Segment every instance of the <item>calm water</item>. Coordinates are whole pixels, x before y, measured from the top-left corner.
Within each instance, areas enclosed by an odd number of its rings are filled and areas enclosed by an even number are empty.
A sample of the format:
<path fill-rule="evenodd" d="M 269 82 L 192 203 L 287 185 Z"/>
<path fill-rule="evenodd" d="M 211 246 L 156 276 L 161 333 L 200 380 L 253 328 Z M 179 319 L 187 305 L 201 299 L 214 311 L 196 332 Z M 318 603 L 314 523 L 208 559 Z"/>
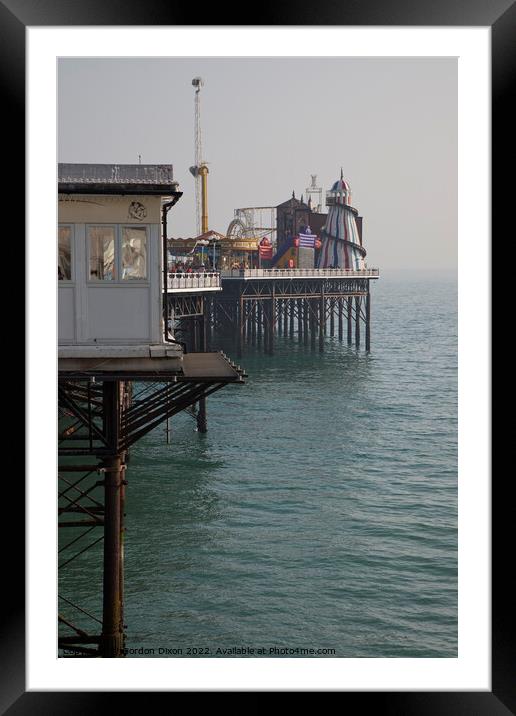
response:
<path fill-rule="evenodd" d="M 372 353 L 368 355 L 327 336 L 324 355 L 287 338 L 278 338 L 274 358 L 249 348 L 241 361 L 249 375 L 246 385 L 227 387 L 208 400 L 209 433 L 197 435 L 193 419 L 184 414 L 172 420 L 172 443 L 167 446 L 162 427 L 133 447 L 128 474 L 126 556 L 126 617 L 129 649 L 176 649 L 179 656 L 188 656 L 188 648 L 209 649 L 209 657 L 237 647 L 263 648 L 268 657 L 270 648 L 333 649 L 327 657 L 453 657 L 457 655 L 457 602 L 456 283 L 450 280 L 399 282 L 384 277 L 372 289 Z M 91 592 L 87 567 L 82 569 L 78 591 Z"/>

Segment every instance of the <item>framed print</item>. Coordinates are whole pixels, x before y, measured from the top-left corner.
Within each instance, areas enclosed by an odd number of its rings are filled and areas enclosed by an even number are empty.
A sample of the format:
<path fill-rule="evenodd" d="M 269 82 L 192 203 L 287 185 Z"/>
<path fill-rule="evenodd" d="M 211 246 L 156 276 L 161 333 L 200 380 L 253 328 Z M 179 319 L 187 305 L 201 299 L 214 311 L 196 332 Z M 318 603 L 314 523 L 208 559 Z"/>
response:
<path fill-rule="evenodd" d="M 209 16 L 202 27 L 158 2 L 113 6 L 13 2 L 1 4 L 7 132 L 26 133 L 26 178 L 20 157 L 10 167 L 17 204 L 26 185 L 27 373 L 26 614 L 21 526 L 9 527 L 11 570 L 2 653 L 2 712 L 80 713 L 104 700 L 95 692 L 214 691 L 336 691 L 389 713 L 516 713 L 507 573 L 508 505 L 490 478 L 490 227 L 506 213 L 508 186 L 498 178 L 507 149 L 508 90 L 514 59 L 515 10 L 511 2 L 464 8 L 457 3 L 407 7 L 395 2 L 334 10 L 329 6 L 264 9 L 258 20 L 235 26 Z M 490 131 L 499 140 L 492 145 L 494 186 L 490 198 Z M 58 258 L 58 290 L 46 280 Z M 8 503 L 21 505 L 25 497 L 17 484 Z M 59 227 L 57 243 L 41 240 Z"/>

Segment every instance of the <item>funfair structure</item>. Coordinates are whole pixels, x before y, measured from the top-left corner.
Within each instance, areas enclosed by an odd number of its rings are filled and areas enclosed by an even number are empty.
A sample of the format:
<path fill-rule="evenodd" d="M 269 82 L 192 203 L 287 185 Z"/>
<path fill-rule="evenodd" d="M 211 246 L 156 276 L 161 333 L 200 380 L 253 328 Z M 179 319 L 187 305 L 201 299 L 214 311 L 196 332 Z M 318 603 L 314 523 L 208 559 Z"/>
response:
<path fill-rule="evenodd" d="M 326 195 L 326 204 L 328 208 L 328 215 L 320 236 L 322 244 L 318 261 L 317 268 L 338 268 L 360 270 L 365 268 L 364 260 L 366 252 L 362 245 L 361 238 L 357 224 L 358 211 L 351 206 L 351 191 L 349 183 L 343 178 L 342 169 L 340 179 L 335 182 L 330 190 Z"/>

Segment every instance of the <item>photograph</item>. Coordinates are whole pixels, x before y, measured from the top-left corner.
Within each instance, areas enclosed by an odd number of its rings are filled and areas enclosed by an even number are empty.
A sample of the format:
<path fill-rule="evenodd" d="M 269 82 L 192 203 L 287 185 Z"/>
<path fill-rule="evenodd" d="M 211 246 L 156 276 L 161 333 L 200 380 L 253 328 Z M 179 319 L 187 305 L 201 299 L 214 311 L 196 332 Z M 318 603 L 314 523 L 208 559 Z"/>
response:
<path fill-rule="evenodd" d="M 458 653 L 457 548 L 457 176 L 458 66 L 456 57 L 120 57 L 64 57 L 57 62 L 58 522 L 58 657 L 63 658 L 455 658 Z"/>
<path fill-rule="evenodd" d="M 158 0 L 117 4 L 0 1 L 0 68 L 5 88 L 5 134 L 20 151 L 9 169 L 11 214 L 25 212 L 26 481 L 9 480 L 8 506 L 25 505 L 25 518 L 5 526 L 5 604 L 0 641 L 0 715 L 79 714 L 101 709 L 116 695 L 174 696 L 176 692 L 337 692 L 343 706 L 399 716 L 509 716 L 516 711 L 510 570 L 511 508 L 492 472 L 491 377 L 492 241 L 511 204 L 511 184 L 500 177 L 510 152 L 510 77 L 514 69 L 516 2 L 496 0 L 488 8 L 440 0 L 432 6 L 377 3 L 264 8 L 250 25 L 240 18 L 227 25 L 207 9 L 203 24 L 192 23 L 190 8 L 172 8 Z"/>

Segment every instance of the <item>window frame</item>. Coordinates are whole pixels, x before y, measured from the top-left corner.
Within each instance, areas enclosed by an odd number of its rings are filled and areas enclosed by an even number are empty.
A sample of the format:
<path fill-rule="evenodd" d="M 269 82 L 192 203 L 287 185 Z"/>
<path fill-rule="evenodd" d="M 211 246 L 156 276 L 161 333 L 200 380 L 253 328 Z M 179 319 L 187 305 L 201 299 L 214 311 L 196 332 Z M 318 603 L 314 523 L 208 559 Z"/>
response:
<path fill-rule="evenodd" d="M 146 286 L 150 285 L 150 281 L 151 263 L 150 259 L 151 253 L 151 224 L 146 224 L 117 223 L 103 222 L 101 223 L 85 223 L 86 260 L 86 282 L 88 286 Z M 115 275 L 115 280 L 95 279 L 90 278 L 90 243 L 89 228 L 110 228 L 114 229 L 114 259 Z M 145 232 L 147 252 L 146 263 L 146 269 L 147 277 L 144 279 L 122 279 L 122 228 L 143 228 Z"/>
<path fill-rule="evenodd" d="M 62 228 L 68 228 L 70 231 L 70 278 L 57 279 L 59 285 L 69 285 L 75 283 L 75 245 L 74 247 L 75 239 L 75 225 L 72 223 L 58 223 L 57 242 L 58 246 L 57 247 L 57 265 L 59 268 L 59 230 Z"/>
<path fill-rule="evenodd" d="M 150 263 L 149 259 L 150 253 L 150 227 L 146 224 L 132 224 L 124 223 L 122 224 L 118 224 L 119 240 L 119 271 L 120 283 L 125 285 L 130 284 L 144 285 L 149 283 Z M 123 259 L 122 255 L 123 241 L 123 230 L 127 228 L 130 229 L 145 229 L 146 260 L 145 258 L 146 278 L 133 278 L 131 279 L 123 277 Z"/>

